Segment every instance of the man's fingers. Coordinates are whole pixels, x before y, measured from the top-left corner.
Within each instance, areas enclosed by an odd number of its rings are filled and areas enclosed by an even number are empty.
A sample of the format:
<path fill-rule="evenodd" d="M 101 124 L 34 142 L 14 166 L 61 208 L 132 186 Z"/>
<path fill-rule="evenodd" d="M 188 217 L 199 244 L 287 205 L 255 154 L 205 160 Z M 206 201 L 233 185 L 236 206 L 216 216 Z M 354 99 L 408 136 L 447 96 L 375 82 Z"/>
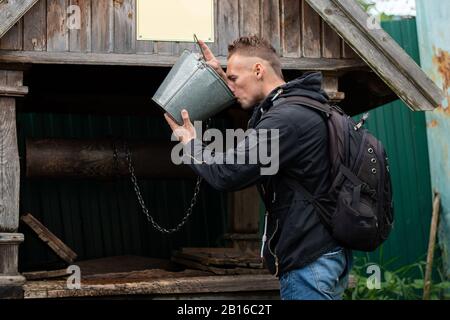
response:
<path fill-rule="evenodd" d="M 206 59 L 206 61 L 209 61 L 215 59 L 215 57 L 214 55 L 207 45 L 201 40 L 199 40 L 199 43 L 202 49 L 204 55 Z"/>
<path fill-rule="evenodd" d="M 183 125 L 186 129 L 187 128 L 192 125 L 190 119 L 189 120 L 189 115 L 187 110 L 183 109 L 181 113 L 183 121 Z"/>
<path fill-rule="evenodd" d="M 164 116 L 167 122 L 172 130 L 172 131 L 176 130 L 179 126 L 168 114 L 169 113 L 165 113 Z"/>

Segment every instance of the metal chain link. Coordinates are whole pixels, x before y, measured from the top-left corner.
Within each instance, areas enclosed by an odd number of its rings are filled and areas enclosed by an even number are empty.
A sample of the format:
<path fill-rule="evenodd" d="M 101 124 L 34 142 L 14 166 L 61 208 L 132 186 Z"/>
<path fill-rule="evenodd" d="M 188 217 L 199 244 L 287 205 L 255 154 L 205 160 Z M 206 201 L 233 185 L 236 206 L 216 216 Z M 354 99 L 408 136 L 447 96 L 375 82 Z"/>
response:
<path fill-rule="evenodd" d="M 124 140 L 123 142 L 123 146 L 126 152 L 126 158 L 128 166 L 128 170 L 130 174 L 130 178 L 139 203 L 147 219 L 155 229 L 162 233 L 169 234 L 177 232 L 186 224 L 190 216 L 192 215 L 194 206 L 197 202 L 198 194 L 200 193 L 200 189 L 203 178 L 198 177 L 194 190 L 194 194 L 189 207 L 186 212 L 180 223 L 173 228 L 167 229 L 161 226 L 155 221 L 153 217 L 149 212 L 142 197 L 139 185 L 135 174 L 135 170 L 132 163 L 132 157 L 131 150 Z M 119 169 L 119 160 L 117 146 L 115 142 L 113 142 L 113 158 L 115 165 L 116 173 Z M 210 128 L 211 118 L 206 123 L 206 130 Z"/>

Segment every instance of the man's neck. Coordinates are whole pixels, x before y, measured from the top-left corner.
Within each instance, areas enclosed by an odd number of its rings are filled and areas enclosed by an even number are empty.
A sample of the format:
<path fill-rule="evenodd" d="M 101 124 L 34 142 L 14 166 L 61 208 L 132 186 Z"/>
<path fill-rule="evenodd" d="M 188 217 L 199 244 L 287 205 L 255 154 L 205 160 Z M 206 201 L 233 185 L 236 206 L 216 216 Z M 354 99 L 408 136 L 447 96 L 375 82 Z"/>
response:
<path fill-rule="evenodd" d="M 264 94 L 266 98 L 272 91 L 281 86 L 287 83 L 284 80 L 278 79 L 267 84 L 264 88 Z"/>

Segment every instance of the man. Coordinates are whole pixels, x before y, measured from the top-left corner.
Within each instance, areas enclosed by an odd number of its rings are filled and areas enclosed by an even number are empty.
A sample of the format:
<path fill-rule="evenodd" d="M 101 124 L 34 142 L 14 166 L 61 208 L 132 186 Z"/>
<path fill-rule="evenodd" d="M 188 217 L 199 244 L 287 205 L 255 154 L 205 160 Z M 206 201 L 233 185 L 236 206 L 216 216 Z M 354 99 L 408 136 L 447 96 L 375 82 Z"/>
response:
<path fill-rule="evenodd" d="M 294 96 L 304 96 L 324 103 L 328 101 L 327 94 L 321 88 L 321 73 L 307 73 L 295 80 L 287 83 L 283 80 L 280 60 L 274 48 L 265 40 L 255 36 L 239 38 L 230 45 L 226 74 L 222 69 L 219 62 L 204 43 L 200 42 L 207 61 L 226 81 L 243 109 L 255 108 L 248 127 L 254 129 L 236 148 L 223 153 L 215 154 L 215 159 L 225 159 L 226 155 L 244 153 L 247 159 L 252 148 L 260 146 L 264 143 L 279 144 L 278 169 L 273 175 L 261 175 L 264 165 L 247 163 L 243 164 L 225 163 L 208 159 L 200 159 L 205 148 L 196 137 L 196 133 L 186 110 L 182 110 L 183 126 L 178 126 L 166 113 L 165 117 L 175 134 L 184 145 L 184 155 L 195 160 L 189 165 L 196 173 L 204 178 L 210 185 L 219 190 L 228 191 L 238 190 L 256 184 L 259 188 L 267 209 L 265 231 L 262 251 L 266 265 L 273 274 L 279 277 L 281 299 L 341 299 L 348 282 L 348 276 L 351 266 L 351 253 L 338 245 L 321 222 L 318 213 L 302 192 L 289 184 L 289 179 L 295 178 L 315 196 L 325 194 L 330 186 L 329 176 L 330 164 L 328 152 L 328 137 L 325 117 L 317 111 L 304 106 L 287 102 L 283 103 L 284 98 Z M 260 130 L 276 130 L 277 134 L 270 137 L 259 135 Z"/>

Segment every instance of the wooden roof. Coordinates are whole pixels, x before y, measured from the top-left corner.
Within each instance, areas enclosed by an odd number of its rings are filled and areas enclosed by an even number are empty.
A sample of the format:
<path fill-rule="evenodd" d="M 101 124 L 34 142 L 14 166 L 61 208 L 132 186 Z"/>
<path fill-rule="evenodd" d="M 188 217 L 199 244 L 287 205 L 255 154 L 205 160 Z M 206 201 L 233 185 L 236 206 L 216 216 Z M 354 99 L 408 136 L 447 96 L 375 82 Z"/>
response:
<path fill-rule="evenodd" d="M 368 22 L 369 17 L 354 0 L 305 0 L 339 36 L 341 36 L 364 61 L 390 88 L 401 99 L 413 110 L 431 110 L 439 106 L 444 98 L 444 94 L 403 49 L 381 28 L 373 28 Z M 108 60 L 108 56 L 104 54 L 100 56 L 94 53 L 52 53 L 28 52 L 25 56 L 20 52 L 9 51 L 0 53 L 1 61 L 6 62 L 32 63 L 40 59 L 47 63 L 62 61 L 66 63 L 100 64 Z M 6 1 L 0 0 L 0 38 L 39 0 L 12 0 Z M 130 60 L 134 65 L 142 63 L 148 66 L 153 60 L 147 55 L 141 59 L 133 55 L 120 55 L 119 63 L 115 63 L 119 55 L 109 58 L 115 60 L 110 63 L 127 65 Z M 315 65 L 304 59 L 283 57 L 283 67 L 290 69 L 307 69 Z M 349 63 L 356 63 L 353 61 L 340 61 L 340 59 L 330 59 L 336 70 L 345 69 Z M 163 57 L 164 65 L 170 66 L 175 61 L 175 57 Z M 316 66 L 317 70 L 327 70 L 326 66 Z M 161 61 L 157 59 L 154 63 L 161 66 Z M 61 55 L 69 59 L 61 59 Z M 222 63 L 226 63 L 222 56 Z"/>
<path fill-rule="evenodd" d="M 444 94 L 406 52 L 381 28 L 374 27 L 369 21 L 369 15 L 353 0 L 306 0 L 321 16 L 358 54 L 397 95 L 413 110 L 431 110 L 439 106 L 444 98 Z"/>

